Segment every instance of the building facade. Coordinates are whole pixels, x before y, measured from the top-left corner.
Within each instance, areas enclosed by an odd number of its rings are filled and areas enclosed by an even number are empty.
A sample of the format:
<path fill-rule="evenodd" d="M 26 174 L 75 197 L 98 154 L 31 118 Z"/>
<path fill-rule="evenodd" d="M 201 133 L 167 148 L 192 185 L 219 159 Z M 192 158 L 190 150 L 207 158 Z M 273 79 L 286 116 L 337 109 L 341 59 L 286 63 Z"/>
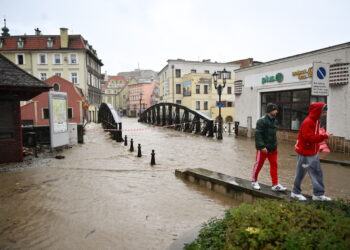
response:
<path fill-rule="evenodd" d="M 2 54 L 24 70 L 43 81 L 54 75 L 57 75 L 73 83 L 82 90 L 89 104 L 89 108 L 90 120 L 97 121 L 97 112 L 102 99 L 101 90 L 101 67 L 103 63 L 98 57 L 96 51 L 81 35 L 68 35 L 68 28 L 60 28 L 60 35 L 44 35 L 36 28 L 36 35 L 10 36 L 4 36 L 0 37 L 0 53 Z"/>
<path fill-rule="evenodd" d="M 123 102 L 126 103 L 126 96 L 123 96 L 123 94 L 121 94 L 122 90 L 127 86 L 128 82 L 126 78 L 122 76 L 110 76 L 106 82 L 102 87 L 102 92 L 103 96 L 102 99 L 104 103 L 110 103 L 114 108 L 117 111 L 123 110 L 124 107 Z"/>
<path fill-rule="evenodd" d="M 221 109 L 223 120 L 233 121 L 234 117 L 234 97 L 233 93 L 234 71 L 241 67 L 241 61 L 237 61 L 229 63 L 223 63 L 211 62 L 210 60 L 196 61 L 188 61 L 180 59 L 175 60 L 168 60 L 166 65 L 158 74 L 160 79 L 159 94 L 159 102 L 167 102 L 181 104 L 193 109 L 197 110 L 207 115 L 213 119 L 217 119 L 219 112 L 219 108 L 217 107 L 218 95 L 212 82 L 212 74 L 216 71 L 219 75 L 219 82 L 222 82 L 220 72 L 224 69 L 229 72 L 229 76 L 227 80 L 227 84 L 223 91 L 222 102 L 225 106 Z"/>
<path fill-rule="evenodd" d="M 255 128 L 256 121 L 265 113 L 267 103 L 272 102 L 276 103 L 279 107 L 279 113 L 277 117 L 279 128 L 279 138 L 294 141 L 296 140 L 296 136 L 302 122 L 308 114 L 308 108 L 311 102 L 324 102 L 328 104 L 328 112 L 327 119 L 321 122 L 321 126 L 325 126 L 327 131 L 335 135 L 330 142 L 330 147 L 335 151 L 350 153 L 350 98 L 349 75 L 350 51 L 350 43 L 342 44 L 305 53 L 284 58 L 264 63 L 259 65 L 235 70 L 236 76 L 235 86 L 236 106 L 236 114 L 235 118 L 240 124 L 240 133 L 245 134 L 252 135 Z M 316 93 L 315 80 L 319 73 L 320 67 L 313 66 L 320 63 L 324 63 L 327 69 L 321 77 L 329 76 L 329 85 L 324 92 L 320 92 Z"/>

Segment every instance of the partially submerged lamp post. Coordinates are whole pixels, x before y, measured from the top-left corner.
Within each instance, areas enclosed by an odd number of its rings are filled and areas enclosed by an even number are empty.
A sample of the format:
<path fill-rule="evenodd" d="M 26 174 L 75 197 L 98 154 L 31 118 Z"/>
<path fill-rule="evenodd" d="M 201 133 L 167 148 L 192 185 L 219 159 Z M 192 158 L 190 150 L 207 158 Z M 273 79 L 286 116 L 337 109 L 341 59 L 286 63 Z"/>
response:
<path fill-rule="evenodd" d="M 222 140 L 223 139 L 222 135 L 223 127 L 221 113 L 221 109 L 222 105 L 221 100 L 222 91 L 226 84 L 226 81 L 228 72 L 227 72 L 225 68 L 222 72 L 219 72 L 219 74 L 216 72 L 212 75 L 215 89 L 217 90 L 219 97 L 219 104 L 218 102 L 219 110 L 219 124 L 218 128 L 217 137 L 218 140 Z M 222 84 L 220 83 L 218 83 L 218 78 L 222 78 Z"/>

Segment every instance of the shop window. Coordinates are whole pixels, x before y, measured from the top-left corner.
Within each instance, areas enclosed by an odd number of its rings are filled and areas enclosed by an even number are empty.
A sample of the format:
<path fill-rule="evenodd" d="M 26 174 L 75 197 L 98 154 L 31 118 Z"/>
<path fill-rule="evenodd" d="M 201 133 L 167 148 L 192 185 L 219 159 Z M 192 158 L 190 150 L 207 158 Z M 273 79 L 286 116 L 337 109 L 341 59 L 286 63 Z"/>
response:
<path fill-rule="evenodd" d="M 301 90 L 297 90 L 274 92 L 262 93 L 261 100 L 261 115 L 264 115 L 266 112 L 266 105 L 269 103 L 273 103 L 277 104 L 279 108 L 278 113 L 276 117 L 277 123 L 279 129 L 295 130 L 299 130 L 301 124 L 308 114 L 308 110 L 310 102 L 310 89 L 305 89 Z"/>

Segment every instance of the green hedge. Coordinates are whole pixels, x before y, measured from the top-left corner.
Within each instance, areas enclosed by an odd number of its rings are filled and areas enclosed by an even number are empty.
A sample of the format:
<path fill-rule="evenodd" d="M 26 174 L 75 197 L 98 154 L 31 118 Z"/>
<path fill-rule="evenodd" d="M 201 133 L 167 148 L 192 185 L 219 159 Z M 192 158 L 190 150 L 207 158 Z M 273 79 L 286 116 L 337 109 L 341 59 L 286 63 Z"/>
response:
<path fill-rule="evenodd" d="M 184 247 L 188 250 L 209 249 L 317 249 L 350 249 L 350 206 L 349 202 L 340 201 L 324 202 L 307 202 L 309 203 L 272 200 L 259 200 L 251 204 L 242 204 L 237 208 L 233 208 L 227 211 L 223 219 L 213 219 L 206 223 L 200 231 L 197 239 Z"/>

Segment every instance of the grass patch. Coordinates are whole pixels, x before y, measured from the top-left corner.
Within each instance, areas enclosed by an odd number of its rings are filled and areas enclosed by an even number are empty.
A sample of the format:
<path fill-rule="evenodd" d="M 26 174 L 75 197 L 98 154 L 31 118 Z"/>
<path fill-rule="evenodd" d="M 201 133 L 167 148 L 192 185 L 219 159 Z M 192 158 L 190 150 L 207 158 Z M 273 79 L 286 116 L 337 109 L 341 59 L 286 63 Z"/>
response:
<path fill-rule="evenodd" d="M 185 246 L 185 250 L 214 249 L 283 249 L 350 249 L 350 203 L 343 201 L 319 202 L 293 202 L 281 200 L 256 200 L 253 205 L 247 204 L 242 204 L 237 208 L 233 208 L 227 211 L 223 219 L 212 219 L 202 227 L 196 240 Z"/>

